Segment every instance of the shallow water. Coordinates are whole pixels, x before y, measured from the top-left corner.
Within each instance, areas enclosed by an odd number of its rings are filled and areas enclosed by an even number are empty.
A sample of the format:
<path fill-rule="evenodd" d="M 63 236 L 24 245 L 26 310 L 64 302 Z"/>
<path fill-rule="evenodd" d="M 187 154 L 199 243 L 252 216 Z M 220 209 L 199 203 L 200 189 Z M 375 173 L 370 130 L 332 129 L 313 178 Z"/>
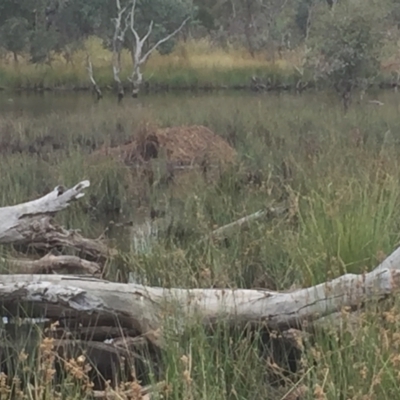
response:
<path fill-rule="evenodd" d="M 139 99 L 125 98 L 123 103 L 135 107 L 139 106 L 152 108 L 178 106 L 185 103 L 190 99 L 193 104 L 205 102 L 212 99 L 218 99 L 222 102 L 227 99 L 259 100 L 267 106 L 269 102 L 280 103 L 284 106 L 287 100 L 301 103 L 305 106 L 315 104 L 316 99 L 319 104 L 337 106 L 339 101 L 335 93 L 309 91 L 300 95 L 292 92 L 279 92 L 257 93 L 246 91 L 221 91 L 219 92 L 182 92 L 151 94 L 143 94 Z M 97 103 L 90 92 L 65 92 L 59 91 L 38 93 L 34 92 L 18 92 L 0 91 L 0 113 L 21 115 L 26 114 L 36 116 L 52 113 L 73 112 L 92 107 Z M 378 100 L 386 105 L 400 107 L 400 94 L 387 90 L 367 93 L 361 103 L 368 105 L 370 100 Z M 108 93 L 101 101 L 102 105 L 114 107 L 117 102 L 114 95 Z M 359 95 L 354 95 L 354 103 L 360 104 Z M 380 107 L 376 105 L 370 104 L 371 107 Z"/>

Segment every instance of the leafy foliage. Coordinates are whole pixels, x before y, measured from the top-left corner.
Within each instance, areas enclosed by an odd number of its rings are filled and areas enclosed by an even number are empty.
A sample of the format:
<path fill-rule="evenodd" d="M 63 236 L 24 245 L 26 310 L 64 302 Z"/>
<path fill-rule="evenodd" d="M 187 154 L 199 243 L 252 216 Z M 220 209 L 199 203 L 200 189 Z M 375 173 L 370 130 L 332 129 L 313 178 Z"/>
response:
<path fill-rule="evenodd" d="M 59 1 L 29 0 L 25 2 L 4 0 L 0 5 L 0 30 L 1 46 L 7 50 L 16 53 L 23 51 L 27 46 L 30 50 L 31 62 L 40 63 L 48 61 L 51 52 L 62 52 L 66 47 L 79 42 L 91 35 L 101 36 L 108 44 L 113 34 L 113 19 L 116 15 L 116 1 L 102 0 L 94 0 L 89 2 L 82 0 L 73 0 L 66 2 Z M 136 5 L 135 20 L 135 26 L 141 35 L 145 34 L 152 20 L 154 24 L 152 34 L 148 45 L 151 45 L 178 27 L 182 22 L 193 10 L 192 0 L 155 0 L 149 1 L 139 0 Z M 161 48 L 162 53 L 172 50 L 174 42 L 170 41 Z M 130 6 L 129 2 L 122 2 L 122 6 Z"/>
<path fill-rule="evenodd" d="M 13 52 L 15 56 L 24 50 L 27 44 L 28 38 L 28 22 L 25 18 L 21 17 L 12 17 L 7 19 L 1 28 L 0 33 L 0 37 L 3 44 L 9 51 Z"/>
<path fill-rule="evenodd" d="M 312 33 L 312 43 L 314 51 L 314 57 L 312 64 L 316 78 L 327 79 L 340 93 L 350 91 L 375 77 L 379 71 L 380 59 L 383 37 L 381 28 L 383 23 L 386 8 L 373 0 L 367 2 L 358 0 L 342 1 L 331 10 L 327 10 L 315 24 Z"/>

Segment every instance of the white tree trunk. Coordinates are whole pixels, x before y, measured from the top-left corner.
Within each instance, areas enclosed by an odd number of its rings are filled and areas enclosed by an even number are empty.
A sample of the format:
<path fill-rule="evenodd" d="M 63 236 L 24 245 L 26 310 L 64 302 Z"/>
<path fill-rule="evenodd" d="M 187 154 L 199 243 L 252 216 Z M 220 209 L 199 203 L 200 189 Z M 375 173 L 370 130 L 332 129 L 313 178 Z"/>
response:
<path fill-rule="evenodd" d="M 94 78 L 93 72 L 93 68 L 91 60 L 89 55 L 87 55 L 87 69 L 92 86 L 92 88 L 97 97 L 97 100 L 100 100 L 102 97 L 102 93 L 100 88 Z"/>
<path fill-rule="evenodd" d="M 132 48 L 131 52 L 133 67 L 132 73 L 129 79 L 132 84 L 132 96 L 137 97 L 143 81 L 143 76 L 140 68 L 145 64 L 153 52 L 161 45 L 169 40 L 181 31 L 190 18 L 189 16 L 184 20 L 178 28 L 157 42 L 143 55 L 143 49 L 146 42 L 149 38 L 152 32 L 153 26 L 153 21 L 150 22 L 147 32 L 141 39 L 135 27 L 135 14 L 136 0 L 132 0 L 132 4 L 131 9 L 128 15 L 130 22 L 130 29 L 134 39 L 132 42 Z"/>
<path fill-rule="evenodd" d="M 58 186 L 50 193 L 36 200 L 12 206 L 0 208 L 0 243 L 26 243 L 32 240 L 37 227 L 43 223 L 47 223 L 53 214 L 68 207 L 71 202 L 84 196 L 83 190 L 90 186 L 89 181 L 82 181 L 72 188 L 67 190 L 62 186 Z"/>
<path fill-rule="evenodd" d="M 83 238 L 77 231 L 69 231 L 61 227 L 52 224 L 52 218 L 54 214 L 68 207 L 70 203 L 84 196 L 83 190 L 90 186 L 89 181 L 83 181 L 68 190 L 62 186 L 58 186 L 50 193 L 38 199 L 18 205 L 0 208 L 0 244 L 28 245 L 40 249 L 49 250 L 57 246 L 73 248 L 95 260 L 100 261 L 104 261 L 110 254 L 110 250 L 99 240 L 95 240 Z"/>
<path fill-rule="evenodd" d="M 133 328 L 141 334 L 147 334 L 161 330 L 166 317 L 174 318 L 178 325 L 189 324 L 193 316 L 201 319 L 204 324 L 211 324 L 222 319 L 234 324 L 247 323 L 262 323 L 272 329 L 301 328 L 304 321 L 311 322 L 338 311 L 343 307 L 356 307 L 367 300 L 378 299 L 392 293 L 400 284 L 400 249 L 397 249 L 393 254 L 372 272 L 362 275 L 346 274 L 330 282 L 291 292 L 276 292 L 265 290 L 229 289 L 191 289 L 150 287 L 134 284 L 113 283 L 96 279 L 61 275 L 8 275 L 0 276 L 0 300 L 8 309 L 12 309 L 16 299 L 37 306 L 38 316 L 56 319 L 61 315 L 74 317 L 74 321 L 96 320 L 103 325 L 119 325 L 124 328 Z"/>

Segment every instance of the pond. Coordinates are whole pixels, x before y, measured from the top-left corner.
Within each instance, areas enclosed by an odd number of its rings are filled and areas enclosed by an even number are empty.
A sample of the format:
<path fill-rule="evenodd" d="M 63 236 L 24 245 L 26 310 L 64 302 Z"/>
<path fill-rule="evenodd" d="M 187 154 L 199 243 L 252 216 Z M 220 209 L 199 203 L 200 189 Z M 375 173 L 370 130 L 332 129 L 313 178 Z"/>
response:
<path fill-rule="evenodd" d="M 193 105 L 199 106 L 212 100 L 223 103 L 227 101 L 260 101 L 266 105 L 270 103 L 284 105 L 288 99 L 306 105 L 317 99 L 326 105 L 339 103 L 336 97 L 333 93 L 319 93 L 311 92 L 300 94 L 283 92 L 279 93 L 254 93 L 247 91 L 221 91 L 217 92 L 182 92 L 151 94 L 143 94 L 138 100 L 128 97 L 123 100 L 125 105 L 148 107 L 152 108 L 178 106 L 189 101 Z M 0 113 L 29 114 L 33 116 L 39 116 L 51 113 L 72 113 L 93 107 L 97 104 L 90 92 L 16 92 L 0 91 Z M 116 107 L 117 103 L 116 97 L 111 94 L 107 94 L 100 102 L 104 107 Z M 382 101 L 391 96 L 386 92 L 381 92 L 378 97 L 372 95 L 371 99 L 376 98 Z"/>
<path fill-rule="evenodd" d="M 227 99 L 244 100 L 259 100 L 267 105 L 272 101 L 275 105 L 280 104 L 285 105 L 287 99 L 294 100 L 305 105 L 314 103 L 316 101 L 328 105 L 338 104 L 338 100 L 334 93 L 309 91 L 300 95 L 294 93 L 284 92 L 255 93 L 247 91 L 222 91 L 218 92 L 182 92 L 151 94 L 143 94 L 138 101 L 127 97 L 124 102 L 133 105 L 140 105 L 153 108 L 162 107 L 166 105 L 179 105 L 188 101 L 200 104 L 211 99 L 223 102 Z M 36 116 L 51 113 L 73 112 L 87 108 L 91 108 L 96 102 L 90 92 L 66 92 L 60 91 L 35 93 L 37 92 L 18 92 L 0 91 L 0 113 L 10 113 L 17 114 L 26 113 Z M 378 100 L 387 105 L 399 105 L 399 97 L 393 91 L 376 91 L 365 95 L 363 103 L 367 104 L 368 100 Z M 115 96 L 107 93 L 101 102 L 108 107 L 115 107 L 117 102 Z M 354 98 L 358 102 L 358 94 Z"/>

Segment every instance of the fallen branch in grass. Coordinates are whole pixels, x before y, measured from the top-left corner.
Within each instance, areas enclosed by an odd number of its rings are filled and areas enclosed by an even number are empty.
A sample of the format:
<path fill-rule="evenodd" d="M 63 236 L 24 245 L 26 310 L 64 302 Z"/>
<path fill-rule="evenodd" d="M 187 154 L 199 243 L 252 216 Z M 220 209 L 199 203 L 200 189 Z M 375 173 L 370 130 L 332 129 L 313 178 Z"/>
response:
<path fill-rule="evenodd" d="M 70 359 L 77 355 L 73 353 L 83 353 L 93 362 L 98 365 L 94 359 L 101 360 L 105 363 L 109 363 L 112 359 L 115 363 L 120 363 L 122 358 L 129 359 L 133 357 L 140 360 L 145 361 L 141 355 L 133 352 L 132 349 L 125 348 L 121 346 L 115 346 L 114 344 L 88 340 L 53 339 L 52 344 L 59 355 L 64 359 Z"/>
<path fill-rule="evenodd" d="M 110 251 L 102 241 L 83 238 L 78 231 L 68 230 L 56 225 L 52 224 L 52 217 L 58 212 L 67 208 L 71 202 L 75 201 L 84 196 L 83 190 L 90 186 L 89 181 L 83 181 L 68 190 L 62 186 L 58 186 L 50 193 L 38 199 L 17 205 L 0 208 L 0 244 L 26 245 L 37 249 L 50 250 L 56 247 L 69 248 L 75 249 L 81 254 L 99 262 L 103 262 L 110 256 Z"/>
<path fill-rule="evenodd" d="M 85 274 L 97 276 L 101 273 L 101 267 L 97 263 L 85 260 L 75 256 L 63 255 L 57 256 L 50 254 L 48 254 L 38 260 L 22 259 L 4 259 L 2 260 L 5 265 L 11 268 L 12 272 L 18 274 L 43 274 L 47 273 L 76 274 L 78 275 Z"/>
<path fill-rule="evenodd" d="M 264 290 L 234 289 L 192 289 L 147 287 L 142 285 L 114 283 L 92 278 L 57 275 L 8 275 L 0 276 L 0 300 L 6 309 L 15 310 L 15 300 L 35 305 L 36 316 L 44 317 L 56 320 L 62 315 L 86 326 L 95 321 L 101 325 L 120 326 L 124 328 L 134 328 L 140 336 L 162 331 L 165 318 L 171 317 L 180 322 L 177 326 L 189 324 L 194 317 L 200 318 L 203 324 L 212 324 L 223 319 L 232 324 L 251 323 L 260 323 L 271 329 L 285 330 L 291 328 L 302 328 L 304 323 L 309 323 L 346 307 L 356 307 L 369 300 L 382 298 L 390 294 L 400 286 L 400 248 L 390 256 L 390 268 L 379 266 L 369 273 L 361 275 L 347 274 L 328 282 L 287 293 Z"/>
<path fill-rule="evenodd" d="M 265 218 L 276 217 L 283 215 L 287 211 L 287 207 L 270 207 L 264 210 L 260 210 L 250 215 L 241 218 L 233 222 L 218 228 L 211 232 L 211 237 L 216 238 L 220 238 L 227 235 L 232 234 L 232 231 L 237 232 L 247 226 L 251 223 L 255 221 L 261 220 Z"/>
<path fill-rule="evenodd" d="M 66 189 L 62 186 L 58 186 L 50 193 L 38 199 L 17 205 L 0 208 L 0 243 L 18 244 L 19 243 L 28 243 L 35 238 L 35 234 L 39 233 L 37 225 L 42 219 L 49 220 L 52 215 L 68 207 L 72 201 L 76 200 L 84 196 L 83 190 L 90 186 L 89 181 L 83 181 L 70 189 Z"/>
<path fill-rule="evenodd" d="M 124 338 L 128 340 L 132 338 L 136 340 L 146 340 L 138 337 L 134 337 L 137 333 L 137 331 L 133 329 L 122 328 L 117 326 L 110 326 L 98 325 L 96 326 L 83 326 L 61 327 L 53 328 L 52 332 L 52 336 L 59 339 L 64 338 L 73 338 L 77 340 L 88 340 L 104 342 L 106 340 L 111 340 L 116 341 L 117 346 L 120 338 Z"/>

